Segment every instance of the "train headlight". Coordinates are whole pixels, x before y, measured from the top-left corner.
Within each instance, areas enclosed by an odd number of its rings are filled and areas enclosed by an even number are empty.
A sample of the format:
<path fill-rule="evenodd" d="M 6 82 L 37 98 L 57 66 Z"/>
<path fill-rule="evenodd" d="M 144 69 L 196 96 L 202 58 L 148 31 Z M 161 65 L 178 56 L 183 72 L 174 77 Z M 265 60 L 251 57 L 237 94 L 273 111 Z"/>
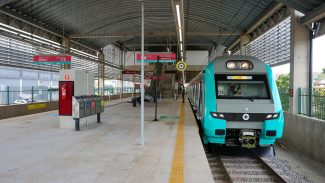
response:
<path fill-rule="evenodd" d="M 218 118 L 218 114 L 213 112 L 211 112 L 211 114 L 214 118 Z"/>
<path fill-rule="evenodd" d="M 240 68 L 246 70 L 250 69 L 250 65 L 246 62 L 242 62 L 240 66 Z"/>
<path fill-rule="evenodd" d="M 212 112 L 210 112 L 211 114 L 214 118 L 223 119 L 225 118 L 224 114 L 220 113 Z"/>
<path fill-rule="evenodd" d="M 265 118 L 268 120 L 271 119 L 277 119 L 279 117 L 279 113 L 274 113 L 270 114 L 267 114 Z"/>
<path fill-rule="evenodd" d="M 278 118 L 279 114 L 277 113 L 273 115 L 273 119 L 274 119 Z"/>
<path fill-rule="evenodd" d="M 227 65 L 227 69 L 232 70 L 236 69 L 236 65 L 235 62 L 228 62 Z"/>
<path fill-rule="evenodd" d="M 252 62 L 251 62 L 247 60 L 228 60 L 226 64 L 226 68 L 229 70 L 249 70 L 253 69 L 253 65 Z"/>
<path fill-rule="evenodd" d="M 271 119 L 273 115 L 272 114 L 268 114 L 266 117 L 266 119 Z"/>

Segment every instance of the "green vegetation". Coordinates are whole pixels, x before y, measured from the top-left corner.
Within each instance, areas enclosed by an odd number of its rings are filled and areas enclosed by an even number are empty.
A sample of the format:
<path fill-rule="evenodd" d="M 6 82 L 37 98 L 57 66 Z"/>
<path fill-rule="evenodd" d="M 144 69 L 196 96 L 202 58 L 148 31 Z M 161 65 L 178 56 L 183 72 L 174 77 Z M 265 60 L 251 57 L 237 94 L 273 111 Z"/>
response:
<path fill-rule="evenodd" d="M 325 68 L 322 68 L 322 71 L 325 75 Z"/>
<path fill-rule="evenodd" d="M 282 105 L 283 109 L 286 111 L 290 110 L 289 109 L 289 93 L 290 79 L 289 74 L 281 74 L 276 81 L 279 92 Z"/>
<path fill-rule="evenodd" d="M 280 89 L 289 89 L 290 83 L 290 78 L 289 74 L 281 74 L 278 78 L 276 82 L 277 83 L 277 87 Z"/>

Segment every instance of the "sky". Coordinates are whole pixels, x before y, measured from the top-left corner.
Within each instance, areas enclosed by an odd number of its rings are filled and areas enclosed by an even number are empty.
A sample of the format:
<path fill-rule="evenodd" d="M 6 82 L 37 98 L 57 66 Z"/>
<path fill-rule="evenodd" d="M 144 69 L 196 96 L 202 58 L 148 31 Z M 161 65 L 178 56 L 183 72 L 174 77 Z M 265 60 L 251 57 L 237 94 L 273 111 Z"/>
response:
<path fill-rule="evenodd" d="M 322 68 L 325 68 L 325 35 L 322 36 L 317 38 L 316 37 L 313 41 L 313 72 L 322 72 Z M 272 67 L 273 73 L 276 75 L 287 73 L 291 72 L 290 71 L 290 64 L 283 64 L 285 65 L 275 66 L 277 67 Z"/>

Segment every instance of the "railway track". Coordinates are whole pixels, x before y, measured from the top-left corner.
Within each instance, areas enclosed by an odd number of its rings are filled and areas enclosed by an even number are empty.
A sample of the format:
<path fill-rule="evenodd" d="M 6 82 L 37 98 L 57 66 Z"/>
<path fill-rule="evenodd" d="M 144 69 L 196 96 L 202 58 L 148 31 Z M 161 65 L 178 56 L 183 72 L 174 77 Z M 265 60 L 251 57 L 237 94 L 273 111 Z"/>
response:
<path fill-rule="evenodd" d="M 276 167 L 272 162 L 267 159 L 260 158 L 244 157 L 222 156 L 207 153 L 207 157 L 215 182 L 227 183 L 246 182 L 273 182 L 280 183 L 293 182 L 295 181 L 290 181 L 290 177 L 286 176 L 285 172 L 281 172 L 280 170 L 275 171 Z"/>

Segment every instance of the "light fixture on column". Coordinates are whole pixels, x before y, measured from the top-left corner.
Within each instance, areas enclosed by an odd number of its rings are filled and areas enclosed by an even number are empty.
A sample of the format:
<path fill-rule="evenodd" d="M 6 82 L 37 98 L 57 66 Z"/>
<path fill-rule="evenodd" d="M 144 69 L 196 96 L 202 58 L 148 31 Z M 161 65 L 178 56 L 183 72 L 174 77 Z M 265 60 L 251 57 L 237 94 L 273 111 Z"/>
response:
<path fill-rule="evenodd" d="M 184 25 L 183 26 L 184 21 L 183 18 L 184 20 L 183 13 L 184 15 L 183 8 L 183 0 L 172 0 L 172 3 L 174 11 L 174 17 L 176 26 L 176 30 L 178 37 L 178 47 L 181 59 L 184 57 L 184 51 L 185 47 L 183 47 L 184 41 L 183 37 Z"/>
<path fill-rule="evenodd" d="M 180 7 L 177 3 L 176 7 L 177 17 L 178 27 L 181 28 L 181 24 L 180 13 Z"/>
<path fill-rule="evenodd" d="M 182 29 L 181 28 L 177 29 L 179 30 L 179 39 L 181 43 L 182 41 Z"/>

